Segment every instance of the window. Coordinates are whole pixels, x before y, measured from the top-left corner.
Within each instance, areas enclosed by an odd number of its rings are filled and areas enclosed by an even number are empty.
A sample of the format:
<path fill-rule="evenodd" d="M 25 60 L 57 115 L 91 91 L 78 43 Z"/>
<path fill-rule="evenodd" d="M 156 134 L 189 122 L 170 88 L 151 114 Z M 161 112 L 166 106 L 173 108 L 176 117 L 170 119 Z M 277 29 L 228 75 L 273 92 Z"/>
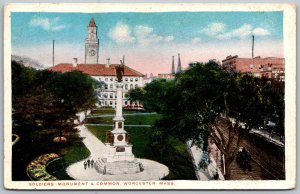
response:
<path fill-rule="evenodd" d="M 108 104 L 108 102 L 106 100 L 105 103 L 106 107 Z"/>
<path fill-rule="evenodd" d="M 255 67 L 253 66 L 255 65 L 251 64 L 249 66 L 251 70 Z"/>
<path fill-rule="evenodd" d="M 105 81 L 108 81 L 108 78 L 105 78 Z"/>
<path fill-rule="evenodd" d="M 130 78 L 130 82 L 134 81 L 133 80 L 133 78 Z"/>
<path fill-rule="evenodd" d="M 113 84 L 110 84 L 110 89 L 113 89 Z"/>
<path fill-rule="evenodd" d="M 108 96 L 107 93 L 104 93 L 103 96 L 105 98 L 109 97 Z"/>
<path fill-rule="evenodd" d="M 138 84 L 135 84 L 135 88 L 138 88 Z"/>
<path fill-rule="evenodd" d="M 114 104 L 112 102 L 112 101 L 110 101 L 110 105 Z"/>
<path fill-rule="evenodd" d="M 113 98 L 113 93 L 110 93 L 110 98 Z"/>
<path fill-rule="evenodd" d="M 128 81 L 128 78 L 125 78 L 125 81 Z"/>
<path fill-rule="evenodd" d="M 99 81 L 101 81 L 101 78 L 99 78 Z"/>
<path fill-rule="evenodd" d="M 272 69 L 272 65 L 270 64 L 268 64 L 268 70 L 271 71 Z"/>
<path fill-rule="evenodd" d="M 263 71 L 263 65 L 261 64 L 259 64 L 258 68 L 259 66 L 259 70 Z"/>
<path fill-rule="evenodd" d="M 138 81 L 138 78 L 136 78 L 135 81 Z"/>
<path fill-rule="evenodd" d="M 126 104 L 124 105 L 127 105 L 127 101 L 123 102 Z"/>
<path fill-rule="evenodd" d="M 130 89 L 134 88 L 133 87 L 133 84 L 130 84 Z"/>
<path fill-rule="evenodd" d="M 125 84 L 125 90 L 128 90 L 128 86 L 129 85 Z"/>
<path fill-rule="evenodd" d="M 113 78 L 110 78 L 110 81 L 113 81 Z"/>
<path fill-rule="evenodd" d="M 106 83 L 105 85 L 105 89 L 108 89 L 108 85 Z"/>

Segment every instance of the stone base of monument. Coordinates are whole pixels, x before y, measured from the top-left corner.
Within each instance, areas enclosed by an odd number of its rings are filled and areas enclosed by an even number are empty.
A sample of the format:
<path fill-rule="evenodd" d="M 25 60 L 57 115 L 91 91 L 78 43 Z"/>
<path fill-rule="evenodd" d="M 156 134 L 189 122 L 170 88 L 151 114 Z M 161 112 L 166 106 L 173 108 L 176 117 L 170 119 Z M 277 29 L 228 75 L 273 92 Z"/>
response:
<path fill-rule="evenodd" d="M 106 175 L 111 175 L 128 174 L 132 174 L 142 172 L 144 169 L 142 163 L 135 161 L 137 160 L 129 161 L 122 161 L 110 162 L 106 162 L 106 159 L 104 158 L 100 158 L 95 162 L 94 167 L 97 172 Z"/>

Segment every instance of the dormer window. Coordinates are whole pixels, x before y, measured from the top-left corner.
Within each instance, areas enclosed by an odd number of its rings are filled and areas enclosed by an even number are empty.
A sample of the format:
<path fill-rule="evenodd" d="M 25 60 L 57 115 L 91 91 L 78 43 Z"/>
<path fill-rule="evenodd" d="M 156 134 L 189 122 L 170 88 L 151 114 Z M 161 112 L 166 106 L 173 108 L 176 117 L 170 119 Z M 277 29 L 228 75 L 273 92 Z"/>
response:
<path fill-rule="evenodd" d="M 251 71 L 254 67 L 254 66 L 255 65 L 251 64 L 249 66 Z"/>

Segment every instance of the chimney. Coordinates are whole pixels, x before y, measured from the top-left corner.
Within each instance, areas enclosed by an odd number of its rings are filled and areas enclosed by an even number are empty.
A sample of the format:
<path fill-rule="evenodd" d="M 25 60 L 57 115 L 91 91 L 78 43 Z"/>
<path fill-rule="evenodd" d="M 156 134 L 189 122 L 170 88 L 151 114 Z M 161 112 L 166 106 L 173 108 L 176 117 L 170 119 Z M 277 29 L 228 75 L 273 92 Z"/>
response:
<path fill-rule="evenodd" d="M 182 71 L 181 66 L 180 52 L 179 54 L 178 52 L 178 60 L 177 73 L 180 73 Z"/>
<path fill-rule="evenodd" d="M 105 67 L 108 68 L 110 64 L 110 58 L 108 58 L 106 59 L 106 63 Z"/>
<path fill-rule="evenodd" d="M 77 67 L 78 63 L 78 59 L 77 58 L 73 58 L 73 65 L 72 63 L 73 67 Z"/>
<path fill-rule="evenodd" d="M 174 56 L 172 56 L 172 65 L 171 74 L 175 74 L 175 70 L 174 61 Z"/>

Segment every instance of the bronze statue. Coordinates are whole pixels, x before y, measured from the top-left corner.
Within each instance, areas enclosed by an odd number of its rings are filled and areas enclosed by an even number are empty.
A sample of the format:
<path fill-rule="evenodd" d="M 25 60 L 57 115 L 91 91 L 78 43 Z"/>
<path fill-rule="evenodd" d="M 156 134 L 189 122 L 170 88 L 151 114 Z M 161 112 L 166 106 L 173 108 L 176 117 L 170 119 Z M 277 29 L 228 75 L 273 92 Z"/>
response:
<path fill-rule="evenodd" d="M 124 55 L 123 57 L 123 61 L 121 60 L 120 59 L 121 64 L 116 66 L 115 68 L 116 70 L 117 80 L 118 82 L 122 82 L 122 80 L 124 73 Z"/>
<path fill-rule="evenodd" d="M 118 65 L 115 67 L 117 76 L 117 80 L 118 82 L 122 82 L 122 78 L 124 74 L 124 65 L 122 64 L 120 65 Z"/>

